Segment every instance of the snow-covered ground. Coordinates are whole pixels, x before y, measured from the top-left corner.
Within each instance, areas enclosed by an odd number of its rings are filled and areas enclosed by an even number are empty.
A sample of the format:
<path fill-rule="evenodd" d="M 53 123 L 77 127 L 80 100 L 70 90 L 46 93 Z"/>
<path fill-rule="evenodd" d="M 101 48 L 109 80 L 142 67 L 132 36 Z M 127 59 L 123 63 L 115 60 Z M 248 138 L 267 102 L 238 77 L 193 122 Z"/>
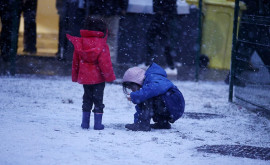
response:
<path fill-rule="evenodd" d="M 93 130 L 93 116 L 91 116 L 91 129 L 85 130 L 80 129 L 81 115 L 81 109 L 83 89 L 81 85 L 71 82 L 70 77 L 48 77 L 26 76 L 18 76 L 14 77 L 0 77 L 0 165 L 70 165 L 97 165 L 138 165 L 142 164 L 169 165 L 237 165 L 241 164 L 250 165 L 269 165 L 270 161 L 204 153 L 196 151 L 196 147 L 207 145 L 219 145 L 223 144 L 234 145 L 245 145 L 261 147 L 270 147 L 270 124 L 268 119 L 258 116 L 242 107 L 228 102 L 228 87 L 222 82 L 186 82 L 174 81 L 183 94 L 186 101 L 186 113 L 209 113 L 224 116 L 223 118 L 203 119 L 199 120 L 184 116 L 173 124 L 171 130 L 153 130 L 149 132 L 134 132 L 125 130 L 124 125 L 133 121 L 134 105 L 126 100 L 120 85 L 114 84 L 106 84 L 104 100 L 106 106 L 103 121 L 106 129 L 99 131 Z"/>

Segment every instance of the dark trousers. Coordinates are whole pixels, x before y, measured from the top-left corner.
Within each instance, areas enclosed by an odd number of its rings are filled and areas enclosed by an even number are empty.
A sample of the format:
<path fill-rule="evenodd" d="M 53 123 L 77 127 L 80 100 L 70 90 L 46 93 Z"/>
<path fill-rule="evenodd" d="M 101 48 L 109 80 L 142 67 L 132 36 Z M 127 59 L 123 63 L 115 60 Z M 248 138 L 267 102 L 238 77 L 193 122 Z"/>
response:
<path fill-rule="evenodd" d="M 58 42 L 58 49 L 57 54 L 59 59 L 63 59 L 65 57 L 63 57 L 65 42 L 65 36 L 64 32 L 65 34 L 64 27 L 64 18 L 62 14 L 60 14 L 59 17 L 59 27 Z"/>
<path fill-rule="evenodd" d="M 73 53 L 72 53 L 74 49 L 72 43 L 67 41 L 66 34 L 69 34 L 75 36 L 80 36 L 80 31 L 82 28 L 84 22 L 85 14 L 85 10 L 81 9 L 78 8 L 78 1 L 74 1 L 68 0 L 64 5 L 64 9 L 62 17 L 62 25 L 60 34 L 62 38 L 59 38 L 60 49 L 63 48 L 63 57 L 59 56 L 59 58 L 64 60 L 71 61 L 72 61 Z"/>
<path fill-rule="evenodd" d="M 142 112 L 137 112 L 138 116 L 138 121 L 134 121 L 140 123 L 142 120 L 142 124 L 144 122 L 149 122 L 150 125 L 150 119 L 152 118 L 154 122 L 163 123 L 170 121 L 170 114 L 167 108 L 166 109 L 164 98 L 163 100 L 161 96 L 157 96 L 157 97 L 152 98 L 140 104 L 139 103 L 139 108 L 141 111 Z"/>
<path fill-rule="evenodd" d="M 92 109 L 94 103 L 95 106 L 93 110 L 94 113 L 103 113 L 104 106 L 103 101 L 103 97 L 105 85 L 105 81 L 104 83 L 89 85 L 83 85 L 84 90 L 83 101 L 82 110 L 85 112 L 90 112 Z"/>
<path fill-rule="evenodd" d="M 11 49 L 15 49 L 14 51 L 18 50 L 17 49 L 18 35 L 19 26 L 16 25 L 18 24 L 14 24 L 14 22 L 15 20 L 19 22 L 19 12 L 21 4 L 20 1 L 10 1 L 12 0 L 7 1 L 1 0 L 0 3 L 0 14 L 2 26 L 1 31 L 0 45 L 1 51 L 1 55 L 4 61 L 7 62 L 10 60 L 11 53 Z M 15 8 L 16 7 L 19 9 L 15 10 Z M 16 46 L 12 47 L 12 44 Z"/>
<path fill-rule="evenodd" d="M 161 96 L 158 96 L 154 98 L 153 111 L 154 112 L 152 117 L 154 122 L 163 123 L 170 121 L 171 117 L 170 119 L 170 114 L 166 106 L 165 107 L 165 102 L 162 98 Z"/>
<path fill-rule="evenodd" d="M 24 22 L 24 43 L 24 51 L 31 52 L 36 52 L 36 36 L 37 38 L 36 29 L 36 22 L 37 4 L 37 0 L 23 0 L 23 4 L 22 7 L 21 12 L 23 12 Z"/>
<path fill-rule="evenodd" d="M 63 59 L 65 57 L 63 57 L 65 41 L 66 36 L 64 27 L 65 23 L 66 6 L 66 0 L 56 0 L 56 4 L 57 12 L 59 16 L 59 25 L 58 42 L 58 47 L 57 56 L 59 59 Z"/>
<path fill-rule="evenodd" d="M 12 30 L 11 32 L 12 27 L 11 10 L 9 10 L 10 6 L 9 6 L 8 2 L 0 1 L 0 14 L 2 26 L 1 33 L 1 42 L 0 40 L 1 46 L 1 54 L 4 60 L 4 61 L 8 61 L 9 55 L 9 51 L 11 48 L 11 36 Z"/>
<path fill-rule="evenodd" d="M 164 53 L 166 58 L 167 64 L 172 68 L 174 68 L 173 57 L 172 59 L 171 53 L 170 55 L 171 50 L 170 35 L 169 37 L 170 31 L 170 23 L 173 19 L 173 16 L 169 15 L 164 15 L 156 14 L 154 17 L 153 21 L 151 23 L 146 35 L 147 43 L 147 48 L 146 65 L 150 65 L 154 61 L 156 57 L 153 56 L 154 50 L 156 46 L 155 45 L 156 38 L 158 37 L 158 41 L 160 45 L 164 43 L 165 40 L 165 49 Z"/>

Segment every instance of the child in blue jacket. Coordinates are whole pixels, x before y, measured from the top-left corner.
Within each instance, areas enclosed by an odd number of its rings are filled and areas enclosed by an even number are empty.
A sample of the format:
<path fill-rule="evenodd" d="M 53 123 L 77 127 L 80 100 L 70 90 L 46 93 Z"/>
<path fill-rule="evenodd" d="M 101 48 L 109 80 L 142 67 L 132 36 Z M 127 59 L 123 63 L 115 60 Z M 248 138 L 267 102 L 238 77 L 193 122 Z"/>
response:
<path fill-rule="evenodd" d="M 126 71 L 123 77 L 123 90 L 126 95 L 127 93 L 127 98 L 135 104 L 136 112 L 134 115 L 134 124 L 127 124 L 125 127 L 130 130 L 135 131 L 150 131 L 151 128 L 156 129 L 171 129 L 171 123 L 173 123 L 182 116 L 185 108 L 185 103 L 184 98 L 182 94 L 178 89 L 171 81 L 167 79 L 167 75 L 164 69 L 155 63 L 152 63 L 146 71 L 138 67 L 131 68 Z M 152 117 L 154 124 L 149 124 Z"/>

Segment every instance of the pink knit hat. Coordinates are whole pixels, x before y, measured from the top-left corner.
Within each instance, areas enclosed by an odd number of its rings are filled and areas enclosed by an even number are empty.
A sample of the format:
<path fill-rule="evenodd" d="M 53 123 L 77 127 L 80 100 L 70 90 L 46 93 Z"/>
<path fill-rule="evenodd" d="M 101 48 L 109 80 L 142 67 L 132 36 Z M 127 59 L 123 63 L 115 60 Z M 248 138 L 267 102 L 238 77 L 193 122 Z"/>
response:
<path fill-rule="evenodd" d="M 138 67 L 131 67 L 133 68 L 129 68 L 125 73 L 123 77 L 123 82 L 133 82 L 138 84 L 141 85 L 143 84 L 143 81 L 145 77 L 145 70 L 142 69 Z"/>

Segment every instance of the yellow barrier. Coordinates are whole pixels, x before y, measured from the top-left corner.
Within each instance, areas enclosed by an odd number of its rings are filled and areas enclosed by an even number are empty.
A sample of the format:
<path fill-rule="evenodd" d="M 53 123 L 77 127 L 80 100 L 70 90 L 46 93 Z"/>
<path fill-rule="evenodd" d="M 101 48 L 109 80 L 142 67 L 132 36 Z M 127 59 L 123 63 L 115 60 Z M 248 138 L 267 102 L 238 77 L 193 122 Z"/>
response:
<path fill-rule="evenodd" d="M 203 0 L 203 10 L 204 16 L 202 20 L 202 37 L 201 54 L 204 54 L 208 56 L 210 60 L 209 67 L 219 69 L 230 69 L 231 54 L 232 42 L 233 22 L 234 14 L 234 8 L 235 4 L 234 0 Z M 198 5 L 198 0 L 187 0 L 188 4 Z M 240 11 L 245 10 L 245 5 L 242 3 L 240 3 Z"/>

